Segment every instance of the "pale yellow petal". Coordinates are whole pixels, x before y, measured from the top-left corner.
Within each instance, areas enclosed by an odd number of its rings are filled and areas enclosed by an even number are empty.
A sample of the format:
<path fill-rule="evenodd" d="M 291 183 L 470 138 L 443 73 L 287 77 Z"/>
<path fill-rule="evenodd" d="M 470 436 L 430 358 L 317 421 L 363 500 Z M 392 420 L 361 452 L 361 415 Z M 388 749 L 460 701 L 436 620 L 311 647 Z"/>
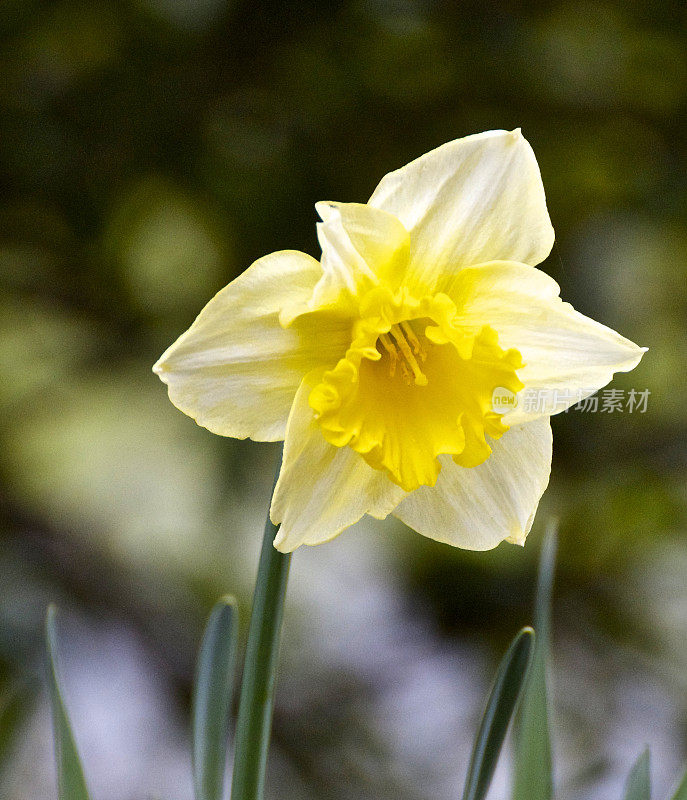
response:
<path fill-rule="evenodd" d="M 285 330 L 279 323 L 280 311 L 308 302 L 322 273 L 319 262 L 298 251 L 280 251 L 261 258 L 209 302 L 189 329 L 169 348 L 155 365 L 154 370 L 168 386 L 170 399 L 179 409 L 213 432 L 227 436 L 267 441 L 283 440 L 290 407 L 303 376 L 315 367 L 334 365 L 345 351 L 350 339 L 350 321 L 328 311 L 299 317 Z"/>
<path fill-rule="evenodd" d="M 311 305 L 314 309 L 333 302 L 354 298 L 381 282 L 398 284 L 405 273 L 409 252 L 410 236 L 399 220 L 392 214 L 365 204 L 351 203 L 319 202 L 315 206 L 323 221 L 317 225 L 318 236 L 322 250 L 322 261 L 323 277 L 316 287 Z"/>
<path fill-rule="evenodd" d="M 399 218 L 411 235 L 411 276 L 427 286 L 439 287 L 443 273 L 453 274 L 462 267 L 493 260 L 511 260 L 536 265 L 547 257 L 553 244 L 554 234 L 547 210 L 539 168 L 529 143 L 516 131 L 492 131 L 459 139 L 443 145 L 384 177 L 370 198 L 369 204 L 392 213 Z"/>
<path fill-rule="evenodd" d="M 513 425 L 545 415 L 559 413 L 607 384 L 616 372 L 629 371 L 637 365 L 645 350 L 609 328 L 579 313 L 558 297 L 559 285 L 543 272 L 526 265 L 508 262 L 495 262 L 465 269 L 457 275 L 448 292 L 458 307 L 457 324 L 477 328 L 487 323 L 496 329 L 501 347 L 515 348 L 520 352 L 525 366 L 517 372 L 525 387 L 520 394 L 517 408 L 504 416 L 504 422 Z"/>
<path fill-rule="evenodd" d="M 393 513 L 406 524 L 426 537 L 465 549 L 474 550 L 488 550 L 505 540 L 522 544 L 531 527 L 539 501 L 549 481 L 552 452 L 552 438 L 549 419 L 540 420 L 513 427 L 492 444 L 493 452 L 485 462 L 471 469 L 459 466 L 448 456 L 441 457 L 442 469 L 435 487 L 421 487 L 406 497 Z"/>
<path fill-rule="evenodd" d="M 288 422 L 282 467 L 273 498 L 270 515 L 275 524 L 281 523 L 274 545 L 281 552 L 289 552 L 304 544 L 313 545 L 328 541 L 359 520 L 367 513 L 382 520 L 398 505 L 405 493 L 388 479 L 385 473 L 368 466 L 360 455 L 347 447 L 335 447 L 324 439 L 314 419 L 314 414 L 308 403 L 308 398 L 313 382 L 304 381 L 297 394 Z"/>

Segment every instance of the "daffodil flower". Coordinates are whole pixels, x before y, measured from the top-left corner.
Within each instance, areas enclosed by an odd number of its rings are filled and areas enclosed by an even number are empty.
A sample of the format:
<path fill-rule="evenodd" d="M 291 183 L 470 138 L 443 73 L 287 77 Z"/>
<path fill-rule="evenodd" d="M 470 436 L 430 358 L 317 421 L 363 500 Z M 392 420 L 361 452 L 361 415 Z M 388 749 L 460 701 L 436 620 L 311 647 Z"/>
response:
<path fill-rule="evenodd" d="M 285 440 L 282 466 L 269 513 L 279 528 L 274 547 L 284 552 L 328 541 L 367 514 L 382 519 L 391 513 L 425 536 L 463 548 L 488 550 L 504 540 L 523 544 L 549 479 L 553 443 L 549 418 L 608 383 L 614 372 L 634 369 L 645 351 L 614 331 L 577 312 L 559 298 L 559 285 L 535 266 L 549 255 L 554 239 L 537 161 L 519 130 L 486 132 L 447 143 L 383 178 L 366 204 L 318 202 L 321 261 L 297 251 L 280 251 L 261 258 L 211 300 L 192 325 L 153 367 L 168 387 L 171 401 L 205 428 L 225 436 L 266 441 Z M 524 389 L 538 392 L 540 408 L 494 406 L 494 392 L 521 398 Z"/>

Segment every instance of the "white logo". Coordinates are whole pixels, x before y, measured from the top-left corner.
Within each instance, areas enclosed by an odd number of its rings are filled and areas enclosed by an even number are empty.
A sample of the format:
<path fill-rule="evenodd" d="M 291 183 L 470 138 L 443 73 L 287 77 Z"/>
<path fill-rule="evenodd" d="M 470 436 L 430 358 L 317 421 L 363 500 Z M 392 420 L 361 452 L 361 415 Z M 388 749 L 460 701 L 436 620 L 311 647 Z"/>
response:
<path fill-rule="evenodd" d="M 494 411 L 500 414 L 504 414 L 514 409 L 517 404 L 517 399 L 516 394 L 506 387 L 497 387 L 493 390 L 492 397 L 492 407 Z"/>

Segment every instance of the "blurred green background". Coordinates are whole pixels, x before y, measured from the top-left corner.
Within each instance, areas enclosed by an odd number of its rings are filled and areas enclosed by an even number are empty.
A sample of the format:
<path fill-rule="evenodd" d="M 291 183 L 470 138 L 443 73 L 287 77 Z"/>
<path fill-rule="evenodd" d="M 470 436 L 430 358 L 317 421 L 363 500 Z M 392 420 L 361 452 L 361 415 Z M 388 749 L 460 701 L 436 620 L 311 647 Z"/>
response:
<path fill-rule="evenodd" d="M 596 3 L 345 0 L 330 3 L 181 0 L 65 1 L 5 0 L 0 5 L 0 618 L 0 791 L 7 800 L 55 797 L 50 728 L 43 683 L 42 619 L 49 600 L 60 604 L 67 692 L 88 776 L 97 799 L 191 798 L 187 731 L 190 678 L 204 616 L 220 593 L 236 592 L 246 621 L 276 454 L 275 446 L 215 438 L 174 409 L 150 367 L 212 295 L 260 255 L 292 247 L 317 255 L 314 203 L 321 199 L 364 202 L 384 173 L 450 139 L 491 128 L 522 128 L 539 160 L 558 243 L 544 267 L 561 285 L 565 300 L 651 350 L 636 370 L 615 380 L 617 389 L 651 390 L 646 413 L 568 413 L 554 418 L 554 474 L 528 545 L 472 555 L 435 544 L 393 522 L 363 522 L 330 545 L 296 552 L 289 594 L 268 791 L 270 798 L 456 798 L 494 661 L 518 626 L 529 621 L 535 565 L 545 519 L 555 513 L 562 523 L 554 617 L 557 780 L 565 797 L 614 797 L 643 744 L 652 745 L 656 786 L 665 791 L 687 753 L 687 530 L 685 364 L 687 357 L 687 11 L 679 0 Z M 508 773 L 503 764 L 491 796 L 506 798 Z"/>

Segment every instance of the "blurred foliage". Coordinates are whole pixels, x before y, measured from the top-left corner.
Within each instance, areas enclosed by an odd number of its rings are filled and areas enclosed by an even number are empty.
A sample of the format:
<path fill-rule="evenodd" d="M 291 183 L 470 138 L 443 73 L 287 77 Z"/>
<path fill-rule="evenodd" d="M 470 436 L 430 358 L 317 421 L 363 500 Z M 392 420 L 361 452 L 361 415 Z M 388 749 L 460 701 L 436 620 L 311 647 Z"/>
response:
<path fill-rule="evenodd" d="M 540 163 L 558 243 L 544 267 L 560 282 L 565 300 L 650 349 L 639 368 L 614 385 L 651 391 L 646 414 L 564 414 L 554 419 L 554 475 L 539 515 L 555 512 L 561 520 L 558 626 L 592 647 L 599 635 L 661 656 L 663 675 L 687 675 L 687 622 L 684 362 L 687 358 L 687 128 L 687 13 L 682 2 L 457 2 L 420 0 L 337 0 L 327 3 L 227 0 L 7 1 L 0 4 L 0 509 L 0 697 L 31 678 L 47 600 L 79 608 L 86 617 L 121 619 L 136 627 L 165 666 L 183 707 L 188 708 L 193 656 L 202 621 L 214 598 L 232 587 L 245 597 L 252 584 L 274 448 L 219 439 L 196 427 L 169 404 L 149 365 L 193 319 L 203 303 L 256 258 L 274 249 L 298 248 L 316 255 L 315 200 L 365 201 L 382 175 L 444 141 L 489 128 L 522 127 Z M 410 597 L 428 610 L 446 635 L 491 639 L 500 651 L 514 620 L 527 622 L 536 550 L 502 546 L 490 554 L 463 554 L 387 524 L 383 535 Z M 297 767 L 314 795 L 374 796 L 379 770 L 354 754 L 349 766 L 316 764 L 303 741 L 326 749 L 332 721 L 356 717 L 357 710 L 328 703 L 353 691 L 349 678 L 338 676 L 313 703 L 307 722 L 277 708 L 275 735 L 285 759 Z M 684 695 L 675 694 L 687 730 Z M 369 775 L 352 789 L 351 775 Z"/>

